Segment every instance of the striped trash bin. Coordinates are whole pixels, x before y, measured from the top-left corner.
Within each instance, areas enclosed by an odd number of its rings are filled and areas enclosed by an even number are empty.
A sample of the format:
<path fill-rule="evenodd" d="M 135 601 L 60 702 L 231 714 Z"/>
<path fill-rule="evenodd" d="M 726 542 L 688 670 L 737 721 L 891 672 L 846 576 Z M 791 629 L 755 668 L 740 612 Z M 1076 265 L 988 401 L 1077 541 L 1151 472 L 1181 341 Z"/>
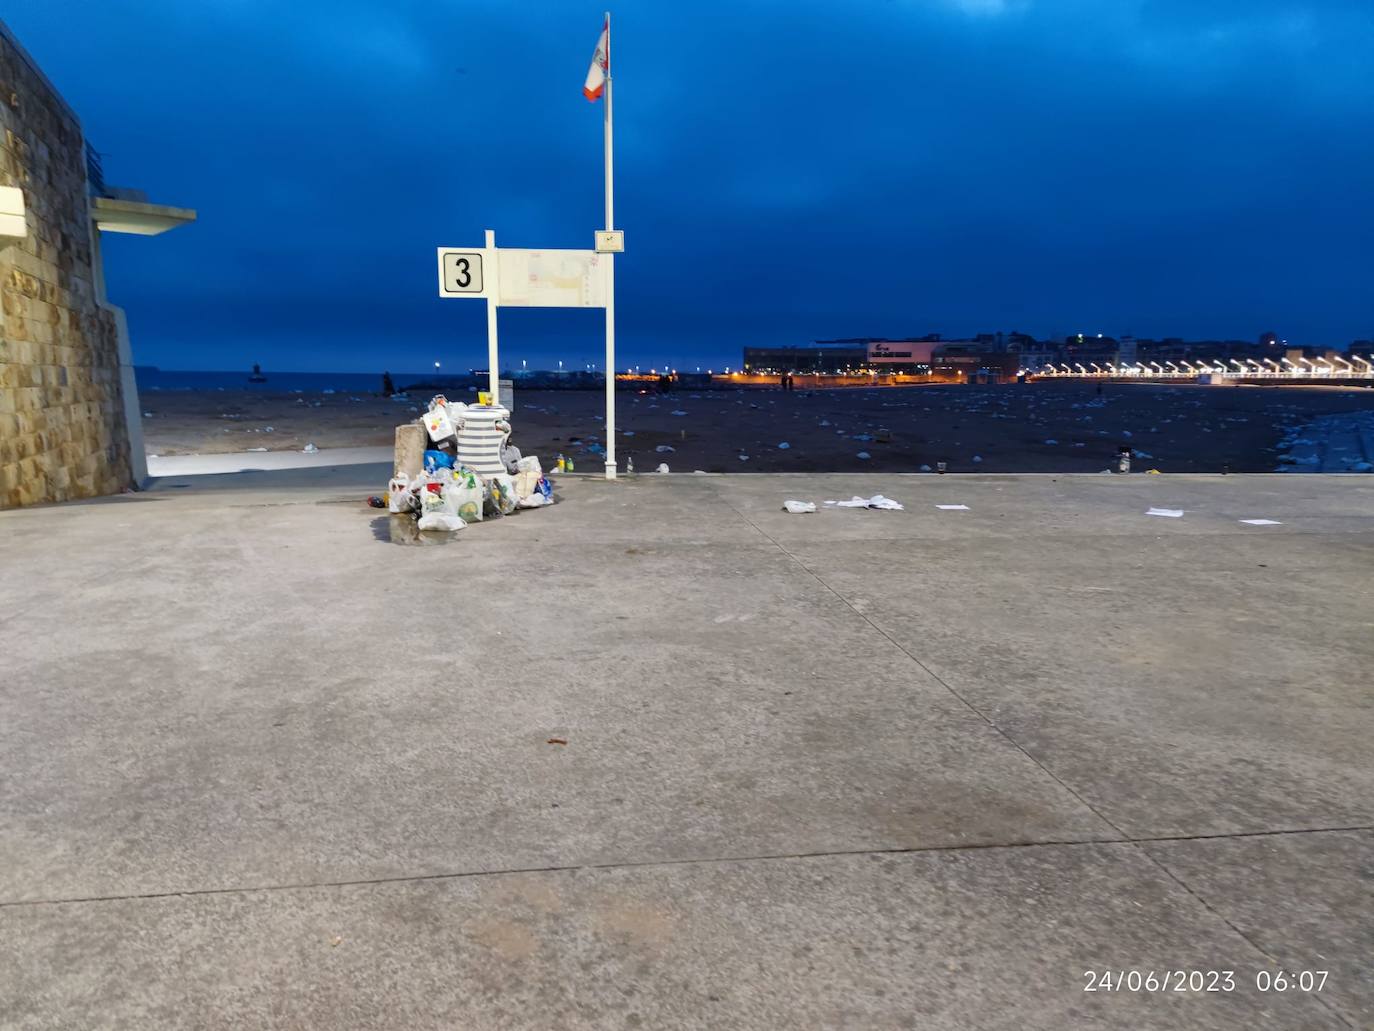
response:
<path fill-rule="evenodd" d="M 510 436 L 509 411 L 500 405 L 468 405 L 463 414 L 463 422 L 457 433 L 457 456 L 458 462 L 484 478 L 497 474 L 505 473 L 506 469 L 500 458 L 500 450 Z"/>

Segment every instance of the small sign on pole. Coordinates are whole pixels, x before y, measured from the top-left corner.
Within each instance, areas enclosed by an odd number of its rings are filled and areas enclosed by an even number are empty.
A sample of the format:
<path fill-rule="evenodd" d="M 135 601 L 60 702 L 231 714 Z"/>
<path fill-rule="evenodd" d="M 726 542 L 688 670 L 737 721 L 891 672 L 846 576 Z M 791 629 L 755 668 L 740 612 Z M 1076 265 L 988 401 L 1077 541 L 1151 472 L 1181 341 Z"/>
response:
<path fill-rule="evenodd" d="M 458 251 L 440 249 L 440 287 L 442 295 L 469 295 L 482 296 L 484 291 L 483 254 L 479 251 Z"/>

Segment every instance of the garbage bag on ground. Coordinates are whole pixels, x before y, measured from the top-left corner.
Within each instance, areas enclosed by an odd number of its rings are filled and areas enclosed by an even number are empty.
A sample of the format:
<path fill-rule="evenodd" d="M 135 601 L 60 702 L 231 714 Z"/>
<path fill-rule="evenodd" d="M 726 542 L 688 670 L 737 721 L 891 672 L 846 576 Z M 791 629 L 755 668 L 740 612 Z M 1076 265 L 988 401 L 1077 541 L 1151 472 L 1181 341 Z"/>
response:
<path fill-rule="evenodd" d="M 486 481 L 487 493 L 485 514 L 498 516 L 511 514 L 516 510 L 518 503 L 513 478 L 504 473 L 487 476 Z"/>
<path fill-rule="evenodd" d="M 451 487 L 451 481 L 447 483 L 437 478 L 430 478 L 421 484 L 419 489 L 420 511 L 422 516 L 434 514 L 458 515 L 451 489 L 446 491 L 445 487 Z"/>
<path fill-rule="evenodd" d="M 790 513 L 797 514 L 813 513 L 817 511 L 815 502 L 805 502 L 789 499 L 784 502 L 784 509 Z"/>
<path fill-rule="evenodd" d="M 464 520 L 457 515 L 444 512 L 430 512 L 421 516 L 418 521 L 418 528 L 423 531 L 428 530 L 454 531 L 461 530 L 465 525 Z"/>
<path fill-rule="evenodd" d="M 519 471 L 518 466 L 522 456 L 518 447 L 506 441 L 501 446 L 499 452 L 500 459 L 508 474 L 513 476 Z"/>
<path fill-rule="evenodd" d="M 533 456 L 519 458 L 516 463 L 517 469 L 514 475 L 514 488 L 517 499 L 522 507 L 535 507 L 542 502 L 527 506 L 524 502 L 538 492 L 538 485 L 543 476 L 542 470 L 538 458 Z"/>
<path fill-rule="evenodd" d="M 400 513 L 412 511 L 417 500 L 415 496 L 410 490 L 410 480 L 405 474 L 398 474 L 389 481 L 388 492 L 389 511 L 393 513 Z"/>
<path fill-rule="evenodd" d="M 451 483 L 446 487 L 451 497 L 454 510 L 464 521 L 469 523 L 481 521 L 483 517 L 484 488 L 481 482 L 472 471 L 460 466 L 455 472 Z"/>

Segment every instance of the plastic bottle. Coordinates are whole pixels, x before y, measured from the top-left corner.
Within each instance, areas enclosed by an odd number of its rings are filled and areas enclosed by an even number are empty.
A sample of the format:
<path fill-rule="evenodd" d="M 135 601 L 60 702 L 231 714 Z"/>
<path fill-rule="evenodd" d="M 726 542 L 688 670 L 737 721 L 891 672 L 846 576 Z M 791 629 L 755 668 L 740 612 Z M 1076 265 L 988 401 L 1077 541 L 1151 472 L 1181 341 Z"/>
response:
<path fill-rule="evenodd" d="M 558 472 L 566 472 L 566 460 L 563 454 L 559 453 L 556 460 L 556 467 Z"/>
<path fill-rule="evenodd" d="M 633 456 L 627 456 L 626 467 L 626 471 L 627 475 L 633 475 L 634 471 Z"/>
<path fill-rule="evenodd" d="M 566 469 L 565 471 L 570 473 L 575 471 L 575 464 L 573 458 L 569 456 L 565 459 Z"/>

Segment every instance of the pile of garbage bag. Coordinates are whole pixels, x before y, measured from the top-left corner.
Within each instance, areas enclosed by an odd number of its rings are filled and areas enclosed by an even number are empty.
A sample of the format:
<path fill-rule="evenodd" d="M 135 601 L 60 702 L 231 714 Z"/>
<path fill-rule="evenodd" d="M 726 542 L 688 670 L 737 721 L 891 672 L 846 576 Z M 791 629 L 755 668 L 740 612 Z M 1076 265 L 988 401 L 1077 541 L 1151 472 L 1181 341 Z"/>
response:
<path fill-rule="evenodd" d="M 441 395 L 433 398 L 422 420 L 431 442 L 423 454 L 423 470 L 412 478 L 401 472 L 391 479 L 383 502 L 392 514 L 416 516 L 419 530 L 456 531 L 471 523 L 512 514 L 520 509 L 540 507 L 554 503 L 553 490 L 536 456 L 524 456 L 509 441 L 510 427 L 505 409 L 495 406 L 473 406 L 449 402 Z M 481 429 L 467 437 L 463 434 L 471 408 L 472 422 Z M 459 461 L 460 451 L 482 471 L 477 471 Z"/>

